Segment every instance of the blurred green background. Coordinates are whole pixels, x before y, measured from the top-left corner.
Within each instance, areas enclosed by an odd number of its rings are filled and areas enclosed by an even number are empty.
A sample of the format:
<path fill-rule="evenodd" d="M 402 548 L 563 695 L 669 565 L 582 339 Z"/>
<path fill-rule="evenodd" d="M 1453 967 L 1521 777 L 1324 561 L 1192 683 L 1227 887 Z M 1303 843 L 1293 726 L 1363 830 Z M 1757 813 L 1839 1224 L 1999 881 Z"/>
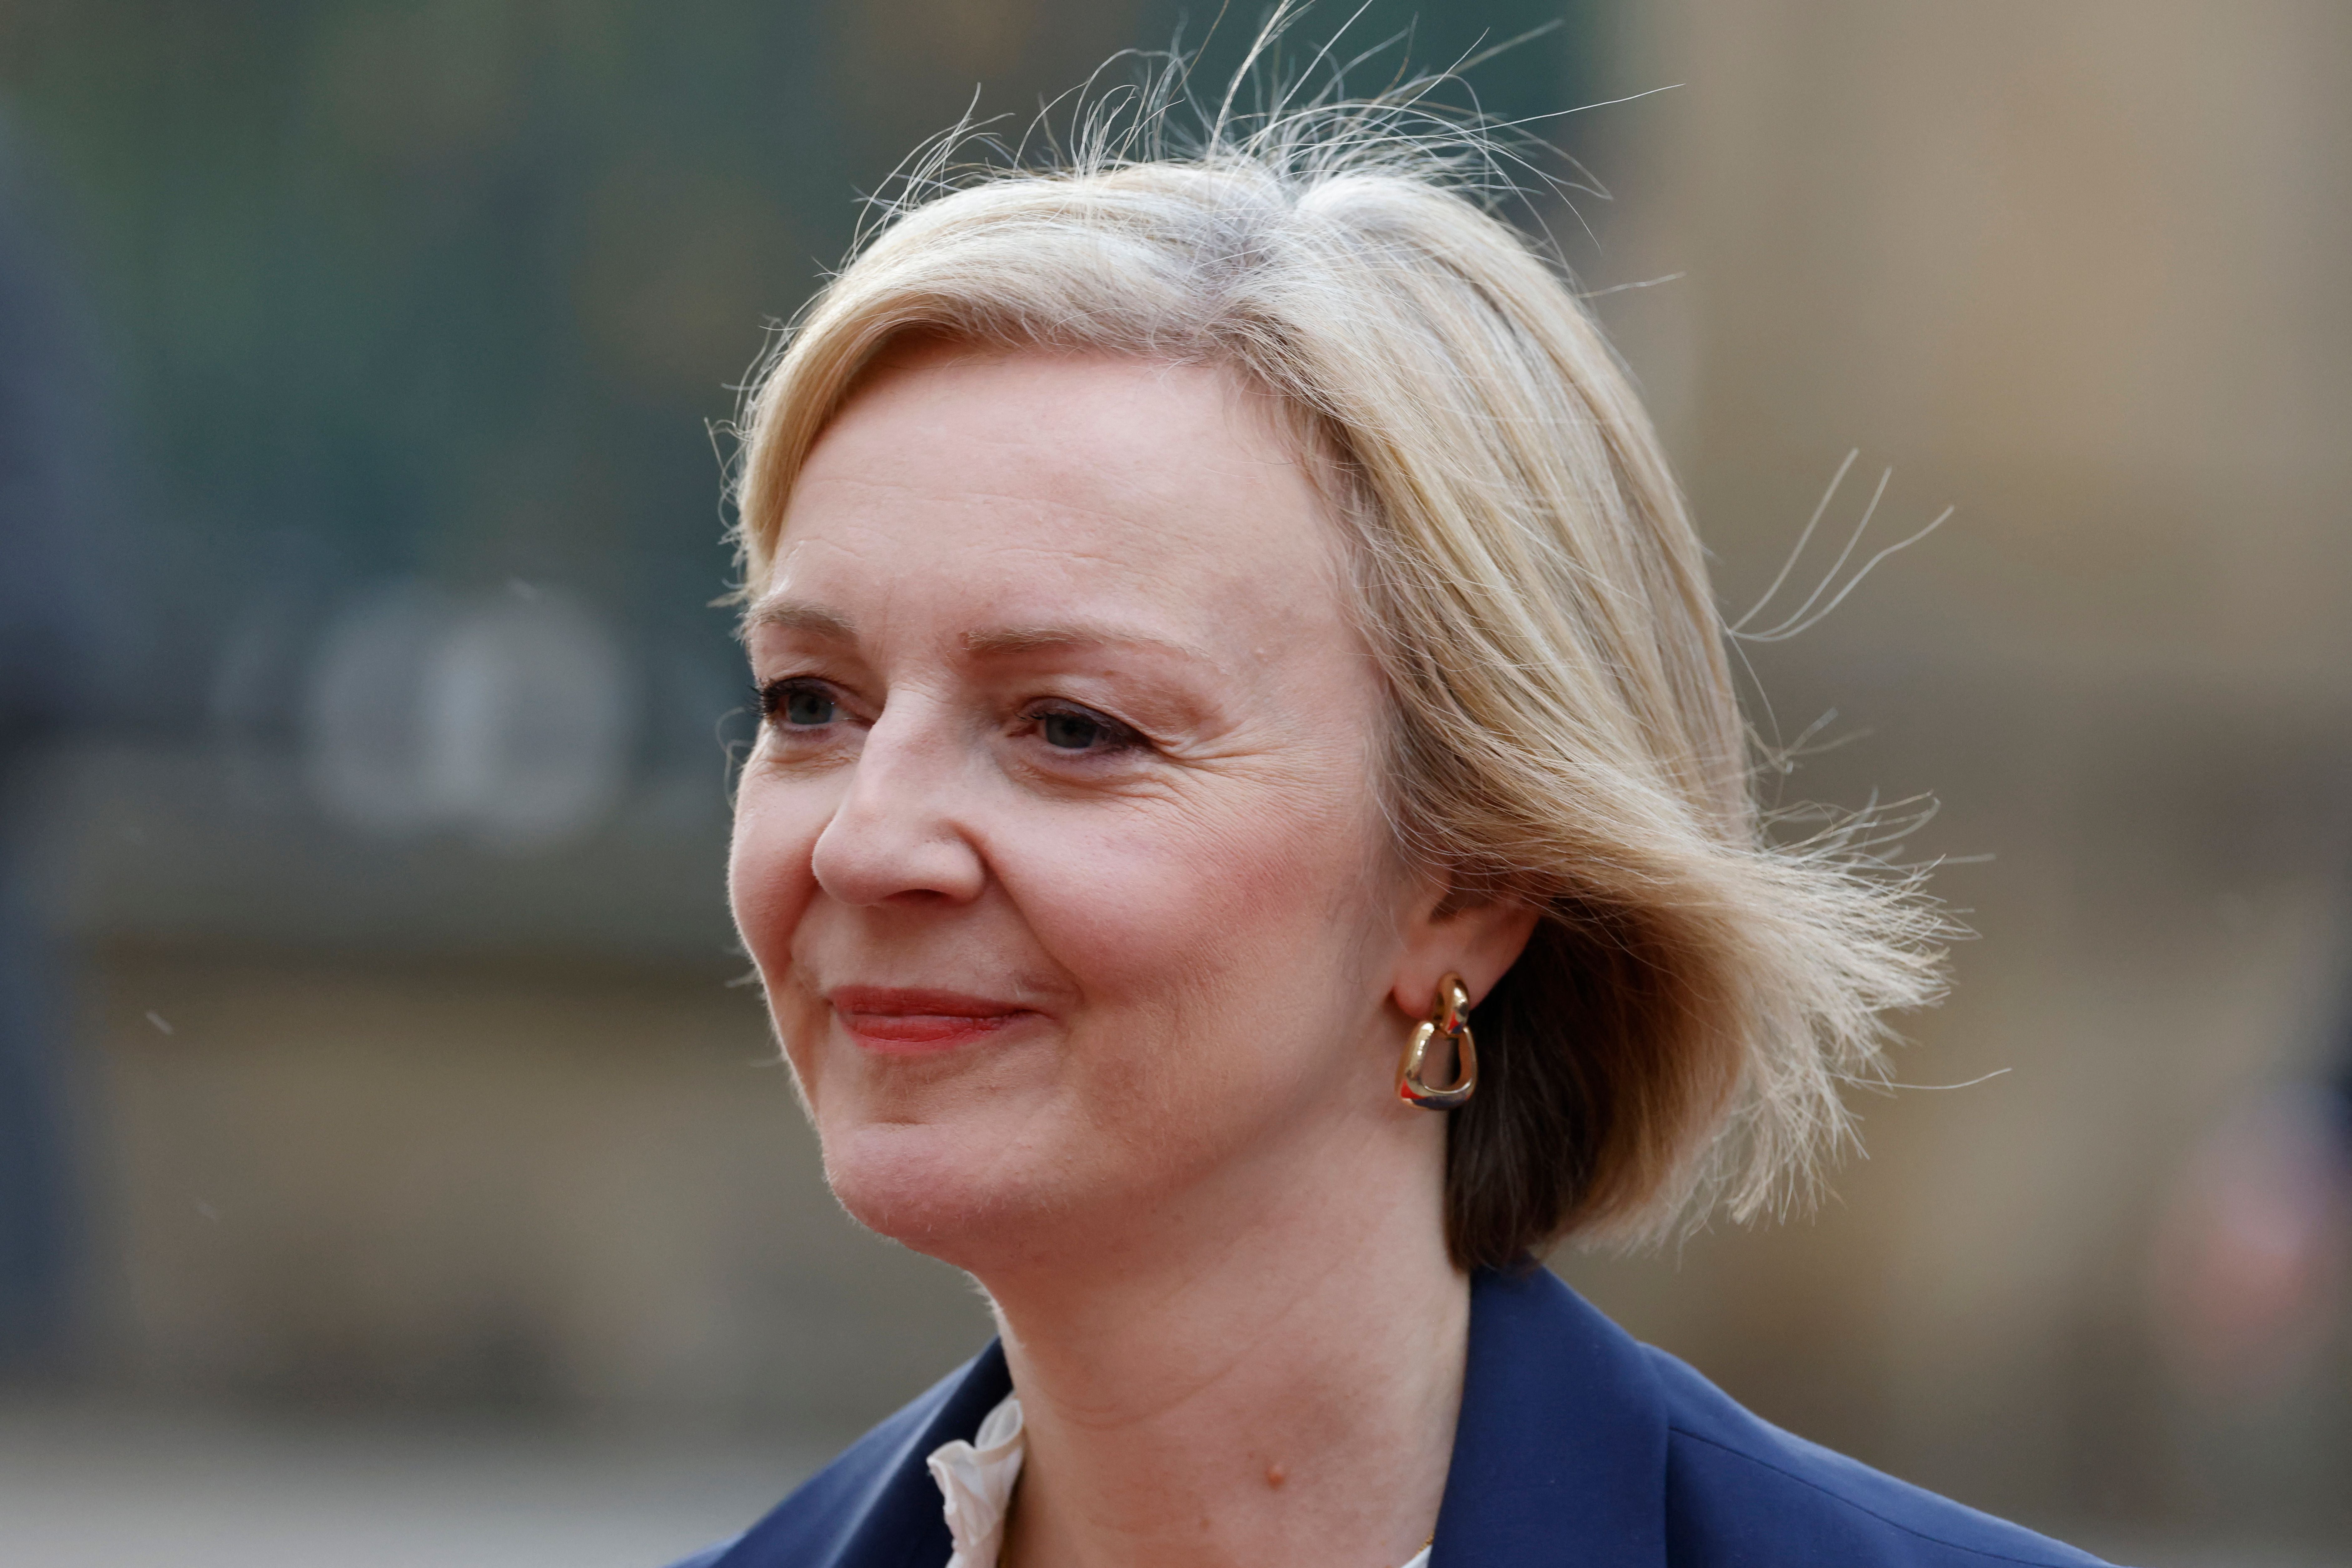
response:
<path fill-rule="evenodd" d="M 0 661 L 43 672 L 0 709 L 0 1558 L 30 1562 L 656 1563 L 740 1527 L 822 1455 L 970 1352 L 987 1328 L 967 1282 L 854 1230 L 831 1204 L 724 918 L 727 747 L 747 730 L 724 611 L 720 426 L 768 331 L 807 299 L 906 152 L 974 105 L 1014 132 L 1118 50 L 1201 39 L 1216 12 L 1147 0 L 880 0 L 861 4 L 0 0 Z M 2352 826 L 2352 310 L 2340 284 L 2352 224 L 2352 17 L 2326 0 L 2091 0 L 2071 7 L 1622 0 L 1373 3 L 1349 27 L 1358 89 L 1553 25 L 1469 77 L 1488 112 L 1526 117 L 1673 88 L 1546 123 L 1608 193 L 1532 199 L 1639 377 L 1692 492 L 1733 613 L 1764 589 L 1848 449 L 1864 452 L 1828 529 L 1893 465 L 1882 536 L 1961 510 L 1801 640 L 1753 650 L 1761 730 L 1839 742 L 1773 788 L 1849 805 L 1935 791 L 1945 809 L 1911 844 L 1973 927 L 1949 1005 L 1906 1024 L 1905 1082 L 1979 1086 L 1864 1101 L 1869 1146 L 1818 1217 L 1760 1232 L 1710 1231 L 1658 1258 L 1557 1259 L 1580 1288 L 1777 1420 L 1924 1484 L 2147 1563 L 2338 1562 L 2352 1533 L 2343 1197 L 2317 1089 L 2345 1048 L 2346 863 Z M 1223 19 L 1195 74 L 1222 83 L 1258 12 Z M 1325 3 L 1294 34 L 1293 59 L 1353 14 Z"/>
<path fill-rule="evenodd" d="M 1216 16 L 1165 4 L 1028 5 L 892 0 L 873 4 L 10 4 L 0 15 L 0 48 L 14 136 L 37 160 L 84 298 L 102 325 L 121 395 L 118 453 L 142 482 L 142 549 L 169 552 L 164 591 L 216 639 L 242 610 L 240 591 L 295 568 L 488 583 L 558 571 L 659 637 L 709 626 L 700 610 L 724 575 L 709 424 L 726 420 L 765 322 L 787 319 L 846 249 L 860 207 L 910 149 L 967 108 L 1010 134 L 1118 49 L 1198 40 Z M 1353 21 L 1351 41 L 1412 35 L 1356 75 L 1447 60 L 1560 18 L 1560 8 L 1520 0 L 1423 18 L 1384 0 Z M 1480 69 L 1476 87 L 1498 113 L 1538 113 L 1580 100 L 1591 68 L 1573 25 L 1523 45 Z M 1223 81 L 1255 18 L 1235 12 L 1212 41 L 1201 75 Z M 1292 56 L 1349 15 L 1329 7 L 1297 36 Z"/>

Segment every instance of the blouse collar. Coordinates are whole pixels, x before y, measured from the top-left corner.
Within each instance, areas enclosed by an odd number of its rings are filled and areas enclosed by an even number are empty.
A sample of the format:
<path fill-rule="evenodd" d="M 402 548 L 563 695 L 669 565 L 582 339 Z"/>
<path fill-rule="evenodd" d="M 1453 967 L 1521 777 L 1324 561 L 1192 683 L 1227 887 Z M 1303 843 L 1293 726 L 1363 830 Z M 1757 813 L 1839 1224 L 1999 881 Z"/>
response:
<path fill-rule="evenodd" d="M 998 1568 L 1013 1496 L 1025 1457 L 1025 1433 L 1018 1394 L 1008 1394 L 989 1414 L 971 1440 L 953 1439 L 930 1452 L 926 1464 L 941 1494 L 943 1516 L 954 1546 L 945 1568 Z M 1401 1568 L 1427 1568 L 1431 1549 L 1426 1544 Z"/>

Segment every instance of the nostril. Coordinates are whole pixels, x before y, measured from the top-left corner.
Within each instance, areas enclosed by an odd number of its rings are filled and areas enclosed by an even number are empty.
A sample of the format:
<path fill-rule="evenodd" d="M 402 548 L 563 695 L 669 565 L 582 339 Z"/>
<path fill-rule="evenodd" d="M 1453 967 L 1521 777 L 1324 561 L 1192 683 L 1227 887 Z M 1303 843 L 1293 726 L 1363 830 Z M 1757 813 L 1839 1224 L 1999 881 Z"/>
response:
<path fill-rule="evenodd" d="M 937 797 L 854 788 L 816 840 L 811 866 L 819 886 L 831 897 L 852 905 L 914 908 L 962 901 L 976 896 L 987 879 L 984 865 L 971 835 L 954 815 L 927 805 Z"/>

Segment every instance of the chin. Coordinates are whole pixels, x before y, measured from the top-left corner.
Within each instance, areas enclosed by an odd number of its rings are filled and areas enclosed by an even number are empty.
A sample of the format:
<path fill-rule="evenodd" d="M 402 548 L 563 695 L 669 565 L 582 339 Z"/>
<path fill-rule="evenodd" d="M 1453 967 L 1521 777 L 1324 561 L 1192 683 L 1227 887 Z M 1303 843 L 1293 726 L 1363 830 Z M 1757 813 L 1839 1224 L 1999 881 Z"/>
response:
<path fill-rule="evenodd" d="M 1024 1173 L 1001 1152 L 983 1154 L 971 1135 L 930 1124 L 880 1123 L 823 1136 L 825 1176 L 838 1202 L 860 1225 L 914 1250 L 970 1271 L 979 1271 L 993 1259 L 1029 1250 L 1050 1227 L 1052 1206 Z"/>

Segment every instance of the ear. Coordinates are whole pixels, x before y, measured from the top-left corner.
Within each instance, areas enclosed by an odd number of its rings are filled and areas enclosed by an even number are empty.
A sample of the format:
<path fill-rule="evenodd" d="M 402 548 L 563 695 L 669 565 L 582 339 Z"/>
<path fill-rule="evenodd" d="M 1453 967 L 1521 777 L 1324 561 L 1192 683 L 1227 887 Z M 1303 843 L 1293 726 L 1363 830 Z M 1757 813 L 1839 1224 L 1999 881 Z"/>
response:
<path fill-rule="evenodd" d="M 1422 1018 L 1434 1010 L 1439 984 L 1447 973 L 1459 973 L 1475 1006 L 1521 955 L 1541 915 L 1538 907 L 1514 900 L 1499 900 L 1466 906 L 1448 907 L 1449 891 L 1441 888 L 1415 904 L 1408 918 L 1390 994 L 1393 1004 L 1409 1018 Z"/>

